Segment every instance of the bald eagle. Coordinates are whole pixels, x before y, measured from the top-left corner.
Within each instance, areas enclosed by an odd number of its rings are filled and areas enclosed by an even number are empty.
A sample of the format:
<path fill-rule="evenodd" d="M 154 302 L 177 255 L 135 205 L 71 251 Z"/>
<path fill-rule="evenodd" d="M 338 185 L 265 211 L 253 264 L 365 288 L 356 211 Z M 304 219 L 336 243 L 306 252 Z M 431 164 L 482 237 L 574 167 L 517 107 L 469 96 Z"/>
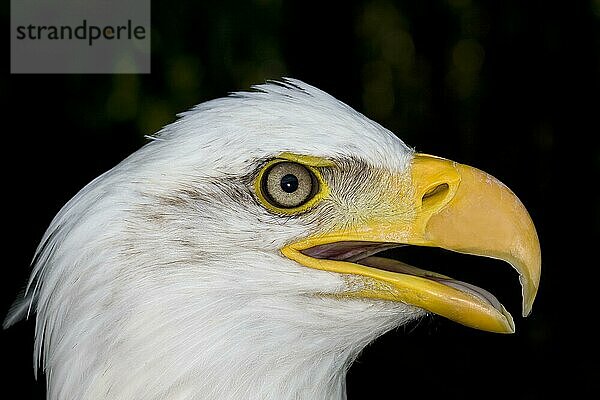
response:
<path fill-rule="evenodd" d="M 362 348 L 383 333 L 431 312 L 467 326 L 492 332 L 513 333 L 513 318 L 492 294 L 474 285 L 377 255 L 382 251 L 405 245 L 428 246 L 504 260 L 518 271 L 522 288 L 524 317 L 531 311 L 540 278 L 540 249 L 535 228 L 524 206 L 507 187 L 483 171 L 438 157 L 415 152 L 392 133 L 321 90 L 294 79 L 284 79 L 198 105 L 158 132 L 146 145 L 84 187 L 60 210 L 40 242 L 25 295 L 16 303 L 5 321 L 5 327 L 35 312 L 34 368 L 37 375 L 40 365 L 47 376 L 47 399 L 345 399 L 345 373 Z"/>

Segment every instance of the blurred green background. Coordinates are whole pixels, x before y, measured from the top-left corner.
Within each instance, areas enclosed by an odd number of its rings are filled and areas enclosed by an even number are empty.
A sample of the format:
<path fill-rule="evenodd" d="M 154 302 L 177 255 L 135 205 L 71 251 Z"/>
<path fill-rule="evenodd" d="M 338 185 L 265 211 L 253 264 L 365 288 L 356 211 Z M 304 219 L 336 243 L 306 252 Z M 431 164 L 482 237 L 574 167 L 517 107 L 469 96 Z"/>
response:
<path fill-rule="evenodd" d="M 152 2 L 152 73 L 148 75 L 11 75 L 6 61 L 0 87 L 5 112 L 2 144 L 5 212 L 4 271 L 2 294 L 3 313 L 27 278 L 32 255 L 47 225 L 62 205 L 84 185 L 141 146 L 149 135 L 176 119 L 175 115 L 198 103 L 283 76 L 299 78 L 326 91 L 384 125 L 415 149 L 475 166 L 497 176 L 518 194 L 534 218 L 542 244 L 543 268 L 541 287 L 531 318 L 520 319 L 517 275 L 504 265 L 489 270 L 487 286 L 515 315 L 517 334 L 505 337 L 471 330 L 436 317 L 388 334 L 367 348 L 348 373 L 348 399 L 425 397 L 542 399 L 564 389 L 570 397 L 597 393 L 600 388 L 597 335 L 599 262 L 596 250 L 600 220 L 597 180 L 600 163 L 600 0 L 560 2 L 526 1 L 392 1 L 384 0 L 333 2 L 256 0 L 209 2 Z M 18 398 L 43 398 L 43 383 L 34 383 L 31 365 L 33 322 L 26 322 L 1 333 L 5 384 L 24 394 Z M 2 9 L 4 23 L 9 24 L 9 8 Z M 462 257 L 449 263 L 463 264 Z"/>

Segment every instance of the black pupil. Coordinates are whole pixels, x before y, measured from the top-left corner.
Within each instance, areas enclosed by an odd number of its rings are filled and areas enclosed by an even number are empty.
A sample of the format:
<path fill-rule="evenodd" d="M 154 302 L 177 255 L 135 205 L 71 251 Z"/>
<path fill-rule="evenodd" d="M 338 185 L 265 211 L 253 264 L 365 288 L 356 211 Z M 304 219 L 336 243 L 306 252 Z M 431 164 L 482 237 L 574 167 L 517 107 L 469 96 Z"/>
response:
<path fill-rule="evenodd" d="M 287 193 L 291 193 L 295 192 L 298 188 L 299 183 L 298 179 L 295 175 L 291 174 L 286 174 L 281 178 L 280 185 L 283 191 Z"/>

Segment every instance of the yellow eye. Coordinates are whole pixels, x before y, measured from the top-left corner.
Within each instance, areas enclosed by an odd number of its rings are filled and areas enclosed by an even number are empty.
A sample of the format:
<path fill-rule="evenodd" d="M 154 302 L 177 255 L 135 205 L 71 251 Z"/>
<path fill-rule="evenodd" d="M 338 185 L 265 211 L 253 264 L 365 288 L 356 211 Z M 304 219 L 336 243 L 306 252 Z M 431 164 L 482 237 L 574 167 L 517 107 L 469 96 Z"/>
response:
<path fill-rule="evenodd" d="M 330 190 L 321 173 L 321 168 L 334 167 L 334 163 L 327 159 L 308 155 L 301 155 L 285 152 L 280 154 L 278 158 L 268 161 L 259 172 L 254 182 L 254 191 L 260 203 L 267 209 L 275 214 L 293 215 L 302 213 L 310 209 L 329 195 Z"/>
<path fill-rule="evenodd" d="M 299 207 L 305 204 L 315 196 L 319 191 L 319 183 L 313 172 L 308 168 L 301 164 L 293 162 L 278 162 L 267 168 L 261 178 L 261 186 L 262 192 L 266 200 L 274 207 L 287 209 Z"/>

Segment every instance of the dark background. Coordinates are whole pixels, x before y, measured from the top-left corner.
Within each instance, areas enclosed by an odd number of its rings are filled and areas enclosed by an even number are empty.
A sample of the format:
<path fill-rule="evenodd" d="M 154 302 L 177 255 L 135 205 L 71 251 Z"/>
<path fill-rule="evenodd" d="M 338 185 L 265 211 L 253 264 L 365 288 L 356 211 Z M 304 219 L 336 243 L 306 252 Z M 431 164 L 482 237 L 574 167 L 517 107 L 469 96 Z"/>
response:
<path fill-rule="evenodd" d="M 564 390 L 570 397 L 598 393 L 600 378 L 597 341 L 599 268 L 596 246 L 600 218 L 598 189 L 600 116 L 600 0 L 552 3 L 545 1 L 351 1 L 335 4 L 322 2 L 258 0 L 210 2 L 152 2 L 152 73 L 148 75 L 9 75 L 9 60 L 4 61 L 0 91 L 4 107 L 2 135 L 3 167 L 2 314 L 27 279 L 31 257 L 43 232 L 60 207 L 84 185 L 145 143 L 144 134 L 151 134 L 194 104 L 282 76 L 296 77 L 321 88 L 386 126 L 417 150 L 450 158 L 485 170 L 505 182 L 524 202 L 538 228 L 543 258 L 542 282 L 531 318 L 521 319 L 518 280 L 508 266 L 442 254 L 407 254 L 423 267 L 422 257 L 444 264 L 447 273 L 456 277 L 454 266 L 491 264 L 488 272 L 472 278 L 497 295 L 515 317 L 517 334 L 499 335 L 469 329 L 435 316 L 386 335 L 367 348 L 348 373 L 348 399 L 417 397 L 542 399 Z M 16 390 L 19 398 L 43 398 L 43 381 L 35 383 L 32 370 L 33 321 L 28 321 L 1 333 L 4 391 Z M 8 28 L 8 4 L 2 10 L 4 22 Z"/>

